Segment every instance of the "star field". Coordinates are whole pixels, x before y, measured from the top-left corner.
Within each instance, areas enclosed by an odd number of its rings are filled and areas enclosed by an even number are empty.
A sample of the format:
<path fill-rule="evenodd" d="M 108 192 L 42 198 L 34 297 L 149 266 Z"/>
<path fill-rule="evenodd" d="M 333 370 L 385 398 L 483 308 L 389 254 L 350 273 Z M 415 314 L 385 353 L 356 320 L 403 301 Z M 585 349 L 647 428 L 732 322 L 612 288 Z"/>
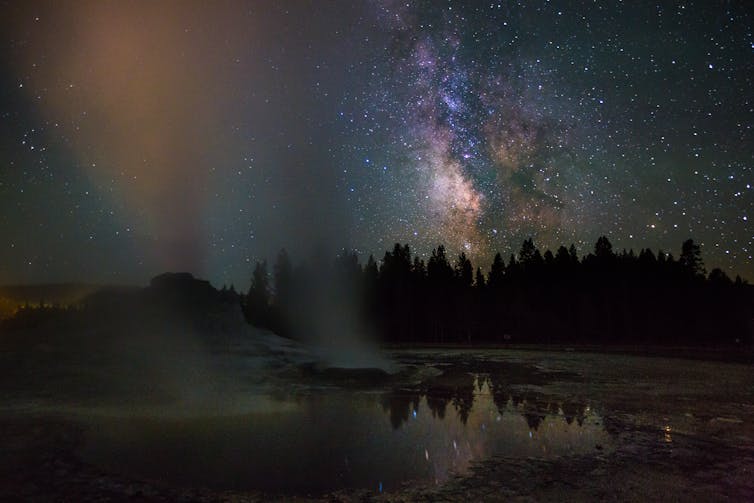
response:
<path fill-rule="evenodd" d="M 701 244 L 705 264 L 754 280 L 753 174 L 754 14 L 746 2 L 402 2 L 385 0 L 358 3 L 282 2 L 233 2 L 217 6 L 200 3 L 96 2 L 59 7 L 33 2 L 0 4 L 3 29 L 0 43 L 0 282 L 82 280 L 138 283 L 163 270 L 189 269 L 218 283 L 247 284 L 252 261 L 273 255 L 283 245 L 301 260 L 318 247 L 348 247 L 379 256 L 396 241 L 407 242 L 422 255 L 441 242 L 486 268 L 495 252 L 512 253 L 529 236 L 543 249 L 573 242 L 582 254 L 590 251 L 598 236 L 607 235 L 616 249 L 649 247 L 677 253 L 682 241 L 691 237 Z"/>

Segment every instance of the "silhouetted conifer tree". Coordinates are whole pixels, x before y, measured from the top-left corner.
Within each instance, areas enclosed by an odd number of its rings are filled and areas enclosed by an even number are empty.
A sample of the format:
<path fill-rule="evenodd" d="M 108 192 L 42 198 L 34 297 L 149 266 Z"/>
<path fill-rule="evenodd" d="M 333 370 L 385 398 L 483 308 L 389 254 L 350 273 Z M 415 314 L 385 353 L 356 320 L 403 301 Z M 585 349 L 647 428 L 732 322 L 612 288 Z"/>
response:
<path fill-rule="evenodd" d="M 367 263 L 364 268 L 364 273 L 367 283 L 371 285 L 376 284 L 378 276 L 378 267 L 373 255 L 370 254 L 368 258 Z"/>
<path fill-rule="evenodd" d="M 719 268 L 714 268 L 709 272 L 708 280 L 712 283 L 716 285 L 729 285 L 733 283 L 726 273 Z M 740 280 L 740 277 L 736 278 Z"/>
<path fill-rule="evenodd" d="M 269 319 L 270 293 L 269 281 L 266 261 L 256 262 L 251 283 L 246 299 L 245 306 L 245 313 L 247 321 L 258 326 L 267 326 Z"/>
<path fill-rule="evenodd" d="M 498 252 L 495 256 L 492 263 L 488 277 L 488 283 L 491 288 L 496 289 L 502 287 L 504 279 L 505 271 L 505 265 L 500 253 Z"/>
<path fill-rule="evenodd" d="M 427 266 L 427 280 L 431 297 L 429 301 L 428 308 L 432 314 L 430 318 L 432 327 L 431 332 L 433 339 L 440 342 L 445 342 L 449 336 L 455 335 L 448 333 L 452 330 L 453 316 L 451 309 L 453 300 L 450 294 L 453 290 L 453 282 L 454 272 L 447 258 L 444 246 L 440 245 L 432 251 Z"/>
<path fill-rule="evenodd" d="M 554 263 L 554 255 L 548 248 L 543 255 L 544 262 L 546 266 L 552 266 Z"/>
<path fill-rule="evenodd" d="M 481 267 L 477 267 L 476 273 L 475 276 L 475 286 L 479 289 L 483 289 L 486 285 L 485 277 L 482 271 Z"/>
<path fill-rule="evenodd" d="M 566 266 L 569 262 L 569 253 L 566 247 L 561 245 L 556 252 L 555 258 L 555 262 L 562 267 L 562 266 Z"/>
<path fill-rule="evenodd" d="M 527 238 L 522 244 L 521 248 L 519 252 L 519 260 L 521 264 L 525 267 L 531 264 L 535 259 L 535 253 L 537 250 L 533 242 L 532 238 Z"/>
<path fill-rule="evenodd" d="M 449 286 L 453 275 L 453 270 L 450 265 L 446 256 L 444 246 L 441 245 L 432 251 L 430 258 L 427 265 L 428 280 L 436 285 Z"/>
<path fill-rule="evenodd" d="M 473 268 L 471 262 L 463 251 L 459 256 L 455 266 L 455 276 L 462 288 L 471 287 L 473 280 Z"/>
<path fill-rule="evenodd" d="M 520 265 L 516 258 L 514 254 L 511 254 L 509 258 L 509 262 L 506 268 L 506 276 L 515 277 L 519 273 L 520 269 Z"/>
<path fill-rule="evenodd" d="M 694 277 L 702 277 L 706 274 L 704 267 L 703 261 L 701 257 L 701 249 L 691 238 L 682 243 L 682 249 L 679 258 L 679 264 L 688 275 Z"/>
<path fill-rule="evenodd" d="M 595 244 L 595 249 L 594 254 L 598 259 L 605 260 L 612 260 L 615 256 L 613 252 L 612 245 L 609 240 L 606 236 L 600 236 Z"/>
<path fill-rule="evenodd" d="M 571 259 L 572 264 L 578 264 L 579 260 L 576 248 L 574 244 L 572 243 L 569 248 L 569 255 Z"/>
<path fill-rule="evenodd" d="M 426 277 L 427 274 L 425 262 L 418 256 L 415 256 L 411 271 L 414 277 L 418 281 L 423 281 Z"/>

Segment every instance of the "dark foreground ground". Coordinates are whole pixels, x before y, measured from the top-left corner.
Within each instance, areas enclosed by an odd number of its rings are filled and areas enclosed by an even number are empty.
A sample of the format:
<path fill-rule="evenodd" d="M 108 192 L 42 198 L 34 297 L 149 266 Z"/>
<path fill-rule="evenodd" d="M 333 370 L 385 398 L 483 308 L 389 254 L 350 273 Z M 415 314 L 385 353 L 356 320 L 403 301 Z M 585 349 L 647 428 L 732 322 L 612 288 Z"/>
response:
<path fill-rule="evenodd" d="M 395 350 L 389 355 L 399 369 L 391 376 L 368 372 L 328 371 L 285 359 L 243 375 L 257 389 L 300 401 L 334 393 L 359 403 L 377 397 L 387 436 L 409 434 L 424 420 L 434 428 L 468 440 L 472 452 L 436 480 L 407 480 L 382 492 L 375 488 L 332 489 L 312 496 L 245 489 L 202 488 L 202 483 L 178 483 L 173 479 L 142 472 L 136 467 L 101 462 L 101 456 L 88 453 L 109 424 L 97 394 L 103 377 L 89 367 L 90 378 L 72 377 L 71 372 L 56 368 L 61 358 L 6 352 L 2 355 L 2 394 L 5 406 L 0 419 L 0 501 L 266 501 L 278 499 L 302 501 L 754 501 L 754 367 L 750 364 L 570 351 L 492 350 L 451 350 L 447 349 Z M 479 432 L 501 418 L 515 432 L 543 447 L 541 451 L 497 437 L 496 444 Z M 117 402 L 107 398 L 108 415 L 118 415 Z M 327 442 L 321 445 L 323 460 L 329 455 Z M 96 409 L 101 419 L 90 419 Z"/>

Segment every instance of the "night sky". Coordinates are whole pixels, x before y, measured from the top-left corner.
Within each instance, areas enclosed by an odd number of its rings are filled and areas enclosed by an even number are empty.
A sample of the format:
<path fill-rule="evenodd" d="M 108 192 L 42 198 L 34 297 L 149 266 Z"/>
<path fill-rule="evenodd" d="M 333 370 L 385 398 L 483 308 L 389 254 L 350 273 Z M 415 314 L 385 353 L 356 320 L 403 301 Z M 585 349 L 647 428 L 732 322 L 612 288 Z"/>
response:
<path fill-rule="evenodd" d="M 615 249 L 648 247 L 678 254 L 682 241 L 691 237 L 701 244 L 705 264 L 754 281 L 754 4 L 747 1 L 691 2 L 385 2 L 171 2 L 132 1 L 0 2 L 0 283 L 71 281 L 138 284 L 165 270 L 189 270 L 219 285 L 228 282 L 245 289 L 255 259 L 272 258 L 280 247 L 287 247 L 297 262 L 319 249 L 330 252 L 346 247 L 379 257 L 398 240 L 422 255 L 444 242 L 453 256 L 462 250 L 485 269 L 497 250 L 508 256 L 530 235 L 541 249 L 574 242 L 580 254 L 588 253 L 599 235 L 607 234 Z"/>

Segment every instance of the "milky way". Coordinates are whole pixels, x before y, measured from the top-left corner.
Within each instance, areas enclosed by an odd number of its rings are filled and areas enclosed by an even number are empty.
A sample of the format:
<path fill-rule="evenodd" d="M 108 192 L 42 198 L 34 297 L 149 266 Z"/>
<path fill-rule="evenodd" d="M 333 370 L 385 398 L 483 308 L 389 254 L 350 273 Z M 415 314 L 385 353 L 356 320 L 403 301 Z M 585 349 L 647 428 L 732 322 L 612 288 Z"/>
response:
<path fill-rule="evenodd" d="M 539 71 L 525 80 L 511 76 L 510 59 L 478 50 L 489 45 L 490 40 L 464 39 L 464 27 L 471 22 L 448 9 L 433 22 L 442 27 L 423 35 L 422 26 L 400 26 L 397 46 L 408 55 L 399 58 L 388 79 L 400 82 L 403 88 L 392 87 L 406 103 L 403 121 L 405 135 L 411 138 L 415 158 L 410 167 L 416 170 L 415 178 L 427 204 L 419 212 L 425 235 L 484 260 L 496 244 L 532 233 L 550 238 L 563 230 L 561 194 L 565 173 L 563 155 L 569 147 L 562 119 L 551 117 L 552 113 L 527 92 L 536 80 L 536 91 L 541 93 L 547 77 Z M 407 76 L 407 82 L 401 82 L 402 76 Z M 391 88 L 390 81 L 382 86 Z"/>
<path fill-rule="evenodd" d="M 62 7 L 40 1 L 0 4 L 0 248 L 0 282 L 85 280 L 101 282 L 143 282 L 161 270 L 189 269 L 216 282 L 246 285 L 254 259 L 270 258 L 284 246 L 300 261 L 318 249 L 352 248 L 378 257 L 397 240 L 425 256 L 440 243 L 486 267 L 495 251 L 510 254 L 529 236 L 542 248 L 574 243 L 581 254 L 589 252 L 598 236 L 607 234 L 616 249 L 649 247 L 674 252 L 689 236 L 701 243 L 706 265 L 754 279 L 753 189 L 754 16 L 747 2 L 656 4 L 632 2 L 372 2 L 225 2 L 221 6 L 199 2 L 80 2 Z"/>
<path fill-rule="evenodd" d="M 752 227 L 747 223 L 752 201 L 751 103 L 745 94 L 752 89 L 752 58 L 750 13 L 735 4 L 716 11 L 691 5 L 674 8 L 590 5 L 490 3 L 470 5 L 454 4 L 383 2 L 374 5 L 383 29 L 388 33 L 386 69 L 377 75 L 370 97 L 360 103 L 386 127 L 394 167 L 403 174 L 391 188 L 396 197 L 417 202 L 401 209 L 387 225 L 394 240 L 414 232 L 422 249 L 442 241 L 485 262 L 494 251 L 515 252 L 523 238 L 532 237 L 544 248 L 573 242 L 586 254 L 599 234 L 607 234 L 619 248 L 659 247 L 675 253 L 685 234 L 703 241 L 705 252 L 748 271 L 751 267 Z M 367 121 L 368 130 L 356 131 L 368 136 L 374 126 Z"/>

